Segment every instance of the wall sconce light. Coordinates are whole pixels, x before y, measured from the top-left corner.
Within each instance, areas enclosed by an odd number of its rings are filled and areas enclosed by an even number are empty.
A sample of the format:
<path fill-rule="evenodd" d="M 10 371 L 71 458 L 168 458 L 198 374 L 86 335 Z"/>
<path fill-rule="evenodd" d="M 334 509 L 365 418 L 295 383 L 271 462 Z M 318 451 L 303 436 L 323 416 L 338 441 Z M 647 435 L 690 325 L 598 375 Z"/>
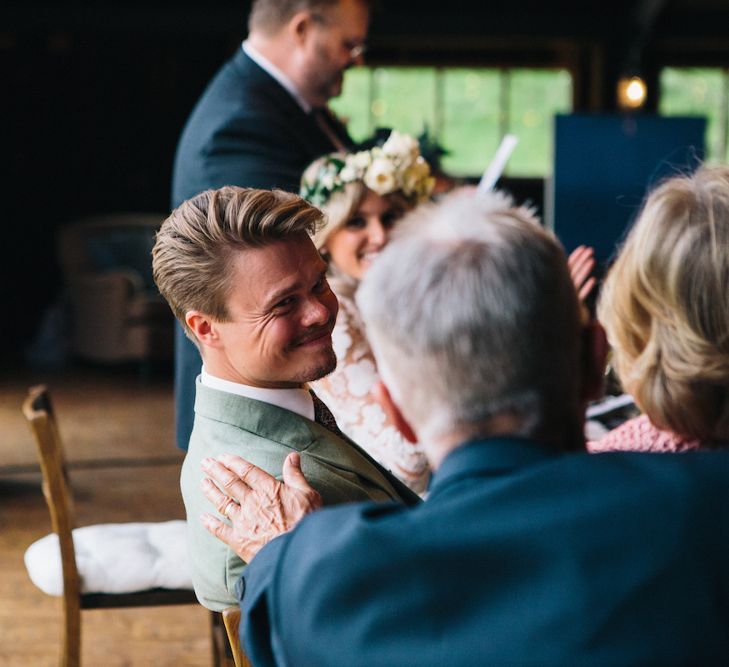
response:
<path fill-rule="evenodd" d="M 644 80 L 638 76 L 633 76 L 629 77 L 622 77 L 618 80 L 617 87 L 617 101 L 619 108 L 627 110 L 633 110 L 641 108 L 645 104 L 647 93 L 647 87 Z"/>

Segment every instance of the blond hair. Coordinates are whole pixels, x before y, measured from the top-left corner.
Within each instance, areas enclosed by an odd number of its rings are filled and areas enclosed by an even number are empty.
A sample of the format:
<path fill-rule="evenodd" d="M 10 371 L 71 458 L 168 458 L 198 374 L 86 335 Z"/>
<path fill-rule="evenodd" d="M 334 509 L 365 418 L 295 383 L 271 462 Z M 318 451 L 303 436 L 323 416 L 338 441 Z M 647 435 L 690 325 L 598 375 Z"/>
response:
<path fill-rule="evenodd" d="M 688 438 L 696 438 L 708 443 L 729 439 L 729 207 L 729 167 L 703 167 L 691 176 L 671 178 L 650 194 L 603 287 L 598 312 L 614 350 L 614 365 L 624 386 L 655 425 Z"/>
<path fill-rule="evenodd" d="M 231 285 L 230 280 L 231 270 L 236 251 L 262 246 L 298 235 L 313 234 L 322 217 L 322 212 L 296 195 L 279 190 L 270 191 L 227 186 L 217 190 L 208 190 L 185 202 L 173 211 L 160 227 L 152 253 L 153 273 L 156 284 L 189 337 L 195 340 L 185 321 L 185 314 L 191 310 L 197 310 L 207 314 L 219 321 L 229 321 L 227 300 Z"/>

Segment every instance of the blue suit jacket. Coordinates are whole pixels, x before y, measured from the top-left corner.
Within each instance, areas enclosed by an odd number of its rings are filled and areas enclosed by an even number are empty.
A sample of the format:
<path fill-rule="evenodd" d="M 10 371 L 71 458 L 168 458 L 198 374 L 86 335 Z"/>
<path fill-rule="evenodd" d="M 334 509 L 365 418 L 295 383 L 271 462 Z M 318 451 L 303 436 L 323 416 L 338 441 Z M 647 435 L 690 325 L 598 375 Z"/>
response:
<path fill-rule="evenodd" d="M 173 171 L 172 208 L 205 190 L 230 185 L 267 189 L 278 188 L 298 193 L 301 174 L 306 166 L 317 157 L 334 150 L 331 141 L 311 116 L 306 113 L 280 84 L 248 57 L 241 48 L 219 71 L 208 86 L 190 116 L 179 141 Z M 197 349 L 185 336 L 181 327 L 177 326 L 175 344 L 176 435 L 178 447 L 187 448 L 193 422 L 195 379 L 200 370 L 201 362 Z M 344 128 L 332 119 L 332 129 L 346 146 L 352 144 Z"/>
<path fill-rule="evenodd" d="M 380 666 L 567 665 L 729 665 L 729 457 L 728 453 L 552 455 L 535 443 L 508 438 L 470 443 L 451 453 L 435 476 L 427 502 L 412 509 L 391 505 L 360 504 L 322 510 L 306 518 L 296 530 L 269 543 L 251 563 L 241 581 L 243 618 L 240 631 L 254 665 Z"/>

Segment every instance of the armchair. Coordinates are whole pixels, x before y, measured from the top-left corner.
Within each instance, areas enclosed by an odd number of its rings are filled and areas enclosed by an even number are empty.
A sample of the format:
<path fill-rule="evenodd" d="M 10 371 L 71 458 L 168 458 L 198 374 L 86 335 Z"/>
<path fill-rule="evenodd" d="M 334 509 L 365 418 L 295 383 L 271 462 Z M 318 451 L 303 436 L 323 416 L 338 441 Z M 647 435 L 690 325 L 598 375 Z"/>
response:
<path fill-rule="evenodd" d="M 171 359 L 173 350 L 173 319 L 170 309 L 158 292 L 152 280 L 151 255 L 155 234 L 162 220 L 162 215 L 140 214 L 118 214 L 81 220 L 62 229 L 59 238 L 59 258 L 68 291 L 71 313 L 71 350 L 81 359 L 100 362 L 146 361 Z"/>

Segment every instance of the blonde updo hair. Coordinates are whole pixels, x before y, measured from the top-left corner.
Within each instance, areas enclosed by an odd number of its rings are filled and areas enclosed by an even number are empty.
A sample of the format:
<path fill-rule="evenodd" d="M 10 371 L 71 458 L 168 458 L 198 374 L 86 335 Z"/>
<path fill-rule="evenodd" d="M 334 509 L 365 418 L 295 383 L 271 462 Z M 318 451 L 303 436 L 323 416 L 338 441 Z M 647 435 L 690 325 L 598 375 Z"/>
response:
<path fill-rule="evenodd" d="M 614 365 L 625 389 L 655 425 L 686 438 L 697 438 L 707 445 L 729 440 L 729 167 L 703 167 L 691 176 L 670 178 L 649 195 L 642 210 L 605 282 L 598 308 L 598 316 L 605 327 L 614 352 Z"/>
<path fill-rule="evenodd" d="M 314 245 L 321 251 L 330 235 L 341 227 L 355 215 L 367 193 L 368 189 L 362 180 L 346 183 L 342 189 L 335 192 L 324 203 L 318 206 L 324 214 L 324 221 L 317 229 L 313 237 Z M 317 159 L 308 166 L 302 176 L 302 182 L 314 181 L 324 165 L 334 157 L 344 160 L 346 153 L 333 153 Z M 404 213 L 414 208 L 414 203 L 397 191 L 383 196 L 384 199 L 401 209 Z"/>

